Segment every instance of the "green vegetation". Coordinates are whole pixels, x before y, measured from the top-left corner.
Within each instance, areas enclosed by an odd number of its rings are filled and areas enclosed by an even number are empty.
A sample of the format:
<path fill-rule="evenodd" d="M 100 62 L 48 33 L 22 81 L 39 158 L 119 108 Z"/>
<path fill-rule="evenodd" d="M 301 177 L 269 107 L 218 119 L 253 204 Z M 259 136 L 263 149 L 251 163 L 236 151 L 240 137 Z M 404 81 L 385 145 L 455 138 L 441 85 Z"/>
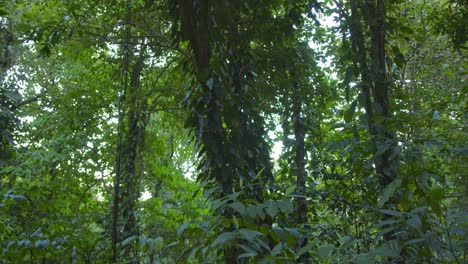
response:
<path fill-rule="evenodd" d="M 6 0 L 0 2 L 0 264 L 11 263 L 445 263 L 468 263 L 467 98 L 467 46 L 468 4 L 462 0 L 247 0 L 243 1 L 141 0 Z"/>

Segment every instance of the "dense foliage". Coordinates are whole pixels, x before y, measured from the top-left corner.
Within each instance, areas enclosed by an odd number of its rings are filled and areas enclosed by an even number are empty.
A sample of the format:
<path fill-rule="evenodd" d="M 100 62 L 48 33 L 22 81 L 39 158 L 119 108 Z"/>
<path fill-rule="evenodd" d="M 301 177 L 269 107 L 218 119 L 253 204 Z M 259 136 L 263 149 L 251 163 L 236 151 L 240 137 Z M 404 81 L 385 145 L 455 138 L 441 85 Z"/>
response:
<path fill-rule="evenodd" d="M 244 1 L 174 0 L 104 0 L 14 0 L 0 2 L 0 256 L 1 263 L 466 263 L 468 254 L 467 99 L 467 2 L 462 0 L 422 0 L 400 1 L 376 0 L 248 0 Z"/>

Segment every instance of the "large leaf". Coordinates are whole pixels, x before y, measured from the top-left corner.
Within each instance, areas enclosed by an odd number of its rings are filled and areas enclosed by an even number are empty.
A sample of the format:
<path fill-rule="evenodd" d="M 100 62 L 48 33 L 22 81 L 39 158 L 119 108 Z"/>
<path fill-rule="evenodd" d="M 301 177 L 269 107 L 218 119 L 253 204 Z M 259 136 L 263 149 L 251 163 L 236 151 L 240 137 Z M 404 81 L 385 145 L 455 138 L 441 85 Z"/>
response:
<path fill-rule="evenodd" d="M 400 254 L 401 248 L 397 240 L 391 240 L 389 241 L 380 247 L 375 250 L 375 254 L 380 256 L 391 257 L 398 257 Z"/>
<path fill-rule="evenodd" d="M 223 245 L 230 240 L 234 239 L 236 238 L 236 234 L 232 232 L 225 232 L 218 235 L 218 236 L 215 240 L 214 242 L 213 240 L 212 246 L 214 247 L 218 245 Z"/>
<path fill-rule="evenodd" d="M 240 215 L 244 215 L 246 211 L 246 208 L 243 203 L 239 202 L 235 202 L 228 205 L 228 206 L 232 208 L 238 212 L 239 212 Z"/>
<path fill-rule="evenodd" d="M 256 240 L 257 237 L 262 236 L 262 234 L 260 232 L 249 229 L 242 228 L 244 229 L 240 229 L 239 232 L 242 238 L 243 238 L 252 242 Z"/>
<path fill-rule="evenodd" d="M 277 203 L 278 208 L 284 213 L 286 214 L 294 212 L 293 211 L 293 205 L 291 201 L 282 200 L 278 200 Z"/>
<path fill-rule="evenodd" d="M 281 242 L 279 243 L 272 249 L 271 254 L 272 256 L 276 256 L 280 254 L 282 252 L 283 248 L 283 243 Z"/>
<path fill-rule="evenodd" d="M 137 238 L 139 237 L 137 235 L 133 235 L 129 237 L 128 237 L 123 241 L 122 242 L 122 246 L 125 246 L 129 244 Z"/>
<path fill-rule="evenodd" d="M 276 204 L 273 202 L 269 201 L 267 204 L 267 208 L 266 206 L 265 210 L 271 217 L 275 217 L 276 216 L 278 212 L 278 208 Z"/>
<path fill-rule="evenodd" d="M 189 225 L 190 223 L 188 222 L 186 222 L 182 224 L 180 228 L 179 228 L 177 232 L 177 236 L 179 236 L 179 237 L 183 235 L 184 232 Z"/>
<path fill-rule="evenodd" d="M 327 244 L 320 246 L 318 250 L 319 256 L 322 259 L 327 259 L 333 251 L 334 250 L 334 246 L 332 245 Z"/>
<path fill-rule="evenodd" d="M 388 200 L 391 196 L 393 196 L 398 187 L 400 187 L 402 180 L 398 178 L 399 179 L 396 179 L 386 186 L 382 193 L 382 194 L 379 198 L 379 207 L 382 207 Z"/>

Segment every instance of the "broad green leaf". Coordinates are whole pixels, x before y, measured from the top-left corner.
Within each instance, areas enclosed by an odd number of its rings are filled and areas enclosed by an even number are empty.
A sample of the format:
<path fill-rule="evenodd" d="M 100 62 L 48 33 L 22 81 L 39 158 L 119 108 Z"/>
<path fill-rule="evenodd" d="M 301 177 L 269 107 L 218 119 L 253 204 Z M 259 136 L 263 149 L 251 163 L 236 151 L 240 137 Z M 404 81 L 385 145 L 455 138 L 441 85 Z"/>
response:
<path fill-rule="evenodd" d="M 29 240 L 21 240 L 17 242 L 17 245 L 20 247 L 25 246 L 23 247 L 29 248 L 31 245 L 31 241 Z"/>
<path fill-rule="evenodd" d="M 285 194 L 285 196 L 288 196 L 289 195 L 295 191 L 297 186 L 295 185 L 297 184 L 295 184 L 290 186 L 286 189 Z"/>
<path fill-rule="evenodd" d="M 383 191 L 381 196 L 379 198 L 379 207 L 382 207 L 395 192 L 398 187 L 400 187 L 401 183 L 402 183 L 401 179 L 395 179 L 394 181 L 387 185 Z"/>
<path fill-rule="evenodd" d="M 212 204 L 211 209 L 212 210 L 214 211 L 226 205 L 229 201 L 230 200 L 226 200 L 226 199 L 224 200 L 216 201 Z"/>
<path fill-rule="evenodd" d="M 278 212 L 278 208 L 275 203 L 271 202 L 272 203 L 268 203 L 266 208 L 265 209 L 269 216 L 270 215 L 271 217 L 275 217 L 276 216 Z"/>
<path fill-rule="evenodd" d="M 410 28 L 406 26 L 400 26 L 399 30 L 402 32 L 408 34 L 406 35 L 410 35 L 414 34 L 414 31 Z"/>
<path fill-rule="evenodd" d="M 294 238 L 299 238 L 301 236 L 296 228 L 284 228 L 285 232 L 286 230 L 290 236 Z"/>
<path fill-rule="evenodd" d="M 36 248 L 42 248 L 46 247 L 49 243 L 49 240 L 47 239 L 43 240 L 38 240 L 34 243 Z"/>
<path fill-rule="evenodd" d="M 445 194 L 444 189 L 440 188 L 435 188 L 430 191 L 428 195 L 432 198 L 430 199 L 436 200 L 434 201 L 439 201 L 443 199 Z"/>
<path fill-rule="evenodd" d="M 320 246 L 318 250 L 319 256 L 322 259 L 327 259 L 333 251 L 334 250 L 334 246 L 332 245 L 327 244 Z"/>
<path fill-rule="evenodd" d="M 252 205 L 248 205 L 246 209 L 247 214 L 250 218 L 255 219 L 257 215 L 257 210 L 256 206 Z"/>
<path fill-rule="evenodd" d="M 286 214 L 288 213 L 292 213 L 294 208 L 292 202 L 284 200 L 278 200 L 277 203 L 277 205 L 281 211 L 282 212 Z"/>
<path fill-rule="evenodd" d="M 340 238 L 340 242 L 341 244 L 345 244 L 349 242 L 351 239 L 349 236 L 344 236 Z"/>
<path fill-rule="evenodd" d="M 397 240 L 390 240 L 385 244 L 375 250 L 375 254 L 380 256 L 391 257 L 398 257 L 400 254 L 401 249 L 399 245 Z"/>
<path fill-rule="evenodd" d="M 271 255 L 275 256 L 281 253 L 283 249 L 283 243 L 282 242 L 278 243 L 273 249 L 272 248 Z"/>
<path fill-rule="evenodd" d="M 317 245 L 316 245 L 312 243 L 308 243 L 308 244 L 301 248 L 300 250 L 296 253 L 300 256 L 311 251 L 315 249 Z"/>
<path fill-rule="evenodd" d="M 239 230 L 239 233 L 243 238 L 252 242 L 256 240 L 255 239 L 259 236 L 261 236 L 263 235 L 259 232 L 252 230 L 243 228 Z"/>
<path fill-rule="evenodd" d="M 414 215 L 409 219 L 408 218 L 407 223 L 415 229 L 417 230 L 421 230 L 422 224 L 421 219 L 418 215 Z"/>
<path fill-rule="evenodd" d="M 218 235 L 218 236 L 212 244 L 213 247 L 219 245 L 223 245 L 228 241 L 234 239 L 236 237 L 234 233 L 230 232 L 225 232 Z"/>
<path fill-rule="evenodd" d="M 355 258 L 355 262 L 358 264 L 375 264 L 375 257 L 369 254 L 362 254 L 360 255 L 359 255 Z"/>
<path fill-rule="evenodd" d="M 243 203 L 239 202 L 235 202 L 228 205 L 228 206 L 232 208 L 238 212 L 239 212 L 240 215 L 244 215 L 246 210 L 246 209 Z"/>

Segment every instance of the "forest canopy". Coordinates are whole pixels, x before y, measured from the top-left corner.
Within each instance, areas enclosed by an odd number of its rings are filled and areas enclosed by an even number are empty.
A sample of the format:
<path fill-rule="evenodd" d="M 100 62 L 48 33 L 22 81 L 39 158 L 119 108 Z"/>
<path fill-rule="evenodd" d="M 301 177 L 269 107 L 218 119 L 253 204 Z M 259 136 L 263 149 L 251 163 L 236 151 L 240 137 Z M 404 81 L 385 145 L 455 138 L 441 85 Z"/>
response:
<path fill-rule="evenodd" d="M 467 69 L 468 3 L 464 0 L 215 0 L 4 0 L 0 2 L 0 263 L 444 263 L 467 263 L 468 254 Z"/>

